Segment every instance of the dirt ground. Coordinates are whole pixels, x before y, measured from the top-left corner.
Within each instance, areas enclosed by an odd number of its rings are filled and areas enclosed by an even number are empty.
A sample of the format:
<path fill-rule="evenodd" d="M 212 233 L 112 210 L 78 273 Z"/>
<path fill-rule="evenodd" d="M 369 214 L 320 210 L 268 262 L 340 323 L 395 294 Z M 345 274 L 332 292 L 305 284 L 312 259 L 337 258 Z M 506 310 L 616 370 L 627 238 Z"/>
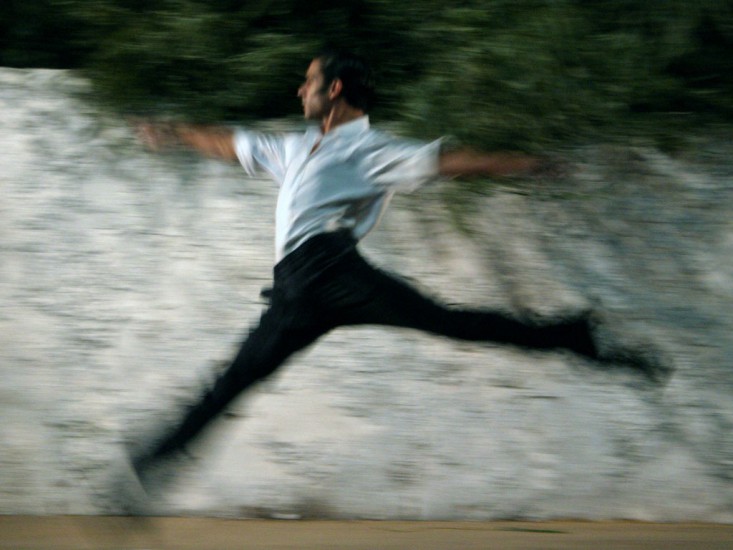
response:
<path fill-rule="evenodd" d="M 631 522 L 583 522 L 563 521 L 541 522 L 454 522 L 238 520 L 191 518 L 164 518 L 138 519 L 111 517 L 60 517 L 0 516 L 0 550 L 154 550 L 302 549 L 307 550 L 473 550 L 492 548 L 507 550 L 542 549 L 612 549 L 716 550 L 733 549 L 733 525 L 707 524 L 666 524 Z"/>

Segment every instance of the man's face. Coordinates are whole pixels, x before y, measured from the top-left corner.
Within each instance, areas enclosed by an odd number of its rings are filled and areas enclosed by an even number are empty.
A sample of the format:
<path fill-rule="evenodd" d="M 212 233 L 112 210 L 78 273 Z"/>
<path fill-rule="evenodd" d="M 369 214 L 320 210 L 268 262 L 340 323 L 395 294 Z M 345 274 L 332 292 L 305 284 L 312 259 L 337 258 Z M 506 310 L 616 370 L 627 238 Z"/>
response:
<path fill-rule="evenodd" d="M 332 104 L 328 96 L 328 89 L 324 87 L 324 80 L 321 68 L 321 61 L 315 58 L 311 63 L 306 73 L 305 80 L 298 90 L 298 96 L 302 101 L 304 116 L 307 120 L 321 120 L 326 116 Z"/>

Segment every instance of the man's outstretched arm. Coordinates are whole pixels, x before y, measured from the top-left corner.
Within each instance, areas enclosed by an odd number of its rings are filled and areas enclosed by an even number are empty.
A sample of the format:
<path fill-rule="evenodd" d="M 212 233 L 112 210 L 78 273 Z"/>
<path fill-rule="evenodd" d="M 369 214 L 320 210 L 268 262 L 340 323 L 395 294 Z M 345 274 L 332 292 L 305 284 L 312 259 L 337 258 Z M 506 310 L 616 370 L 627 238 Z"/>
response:
<path fill-rule="evenodd" d="M 557 176 L 560 171 L 560 167 L 557 163 L 544 158 L 517 153 L 483 153 L 465 149 L 441 152 L 439 159 L 439 171 L 442 176 L 449 177 L 469 177 L 474 176 L 497 177 L 522 177 Z"/>
<path fill-rule="evenodd" d="M 237 157 L 234 144 L 234 134 L 231 129 L 219 126 L 206 126 L 172 123 L 143 122 L 135 124 L 139 139 L 150 149 L 154 151 L 164 150 L 172 147 L 181 146 L 194 150 L 205 156 L 225 160 L 236 161 Z"/>

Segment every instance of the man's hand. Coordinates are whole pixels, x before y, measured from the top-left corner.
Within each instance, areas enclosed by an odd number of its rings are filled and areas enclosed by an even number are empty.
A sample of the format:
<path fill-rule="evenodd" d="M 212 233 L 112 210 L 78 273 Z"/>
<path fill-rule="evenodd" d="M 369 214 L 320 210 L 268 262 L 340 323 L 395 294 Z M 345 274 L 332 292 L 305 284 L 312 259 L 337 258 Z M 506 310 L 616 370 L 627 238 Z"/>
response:
<path fill-rule="evenodd" d="M 568 170 L 565 164 L 556 159 L 528 155 L 517 153 L 483 153 L 465 149 L 454 151 L 449 151 L 441 153 L 439 161 L 439 170 L 441 175 L 449 177 L 469 177 L 473 176 L 496 177 L 520 177 L 536 179 L 556 179 L 567 174 Z"/>
<path fill-rule="evenodd" d="M 215 126 L 197 126 L 179 123 L 162 122 L 138 121 L 133 123 L 138 138 L 149 150 L 157 152 L 180 146 L 195 150 L 204 156 L 233 161 L 237 159 L 232 130 L 228 128 Z"/>
<path fill-rule="evenodd" d="M 555 156 L 548 157 L 538 157 L 537 162 L 528 175 L 529 178 L 539 180 L 549 180 L 549 181 L 562 179 L 569 176 L 571 172 L 571 167 L 568 161 Z"/>
<path fill-rule="evenodd" d="M 132 121 L 138 140 L 150 150 L 156 152 L 162 151 L 177 146 L 181 146 L 181 141 L 177 134 L 173 123 L 141 121 Z"/>

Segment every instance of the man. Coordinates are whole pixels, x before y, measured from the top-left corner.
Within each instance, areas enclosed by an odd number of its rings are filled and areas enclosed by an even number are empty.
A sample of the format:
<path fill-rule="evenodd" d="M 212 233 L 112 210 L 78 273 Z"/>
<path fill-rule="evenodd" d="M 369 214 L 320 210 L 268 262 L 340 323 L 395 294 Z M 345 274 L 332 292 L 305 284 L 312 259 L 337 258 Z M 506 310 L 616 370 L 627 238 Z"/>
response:
<path fill-rule="evenodd" d="M 601 361 L 587 312 L 552 324 L 540 324 L 492 311 L 463 310 L 446 307 L 425 296 L 401 280 L 369 265 L 358 252 L 357 243 L 374 227 L 394 192 L 414 188 L 440 176 L 478 175 L 495 176 L 530 176 L 546 168 L 540 159 L 523 155 L 478 153 L 465 150 L 442 151 L 440 141 L 425 144 L 398 139 L 370 128 L 367 113 L 374 92 L 370 72 L 362 58 L 346 53 L 325 53 L 312 60 L 298 93 L 306 119 L 320 123 L 301 134 L 269 135 L 250 131 L 182 125 L 142 124 L 139 129 L 143 140 L 154 150 L 181 144 L 209 156 L 240 162 L 249 174 L 264 168 L 280 185 L 276 216 L 276 263 L 269 304 L 229 367 L 175 426 L 134 457 L 133 465 L 141 477 L 162 459 L 181 452 L 233 399 L 253 384 L 271 374 L 291 356 L 337 326 L 375 324 L 413 328 L 458 339 L 496 342 L 537 349 L 564 348 L 591 359 Z"/>

